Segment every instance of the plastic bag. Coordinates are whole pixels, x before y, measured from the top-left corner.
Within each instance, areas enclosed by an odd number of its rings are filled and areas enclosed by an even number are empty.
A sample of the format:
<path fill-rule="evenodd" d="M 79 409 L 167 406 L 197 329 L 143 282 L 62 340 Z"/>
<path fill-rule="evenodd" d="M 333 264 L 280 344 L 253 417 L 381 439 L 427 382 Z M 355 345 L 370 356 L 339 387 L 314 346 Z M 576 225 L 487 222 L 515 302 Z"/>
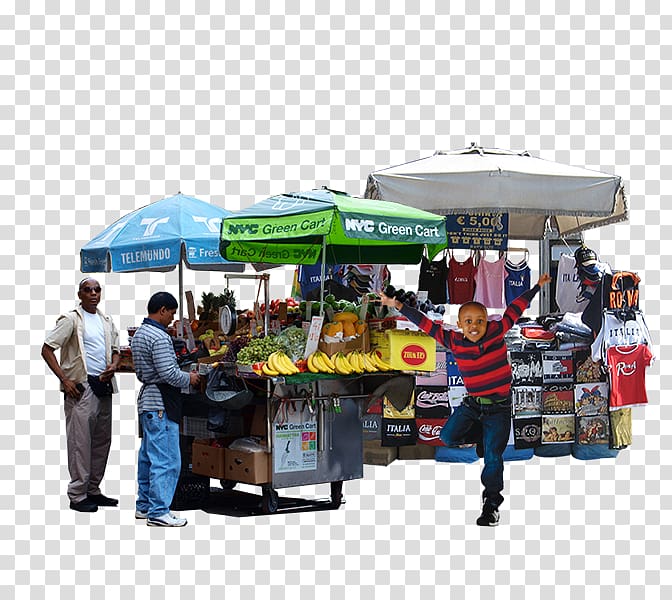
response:
<path fill-rule="evenodd" d="M 237 377 L 226 373 L 225 369 L 214 369 L 209 372 L 205 395 L 210 403 L 231 410 L 239 409 L 250 403 L 253 398 L 253 393 L 247 388 L 243 379 Z"/>
<path fill-rule="evenodd" d="M 252 453 L 257 452 L 265 452 L 266 450 L 265 446 L 261 445 L 260 438 L 250 437 L 245 437 L 243 438 L 239 438 L 235 440 L 229 444 L 229 449 Z"/>

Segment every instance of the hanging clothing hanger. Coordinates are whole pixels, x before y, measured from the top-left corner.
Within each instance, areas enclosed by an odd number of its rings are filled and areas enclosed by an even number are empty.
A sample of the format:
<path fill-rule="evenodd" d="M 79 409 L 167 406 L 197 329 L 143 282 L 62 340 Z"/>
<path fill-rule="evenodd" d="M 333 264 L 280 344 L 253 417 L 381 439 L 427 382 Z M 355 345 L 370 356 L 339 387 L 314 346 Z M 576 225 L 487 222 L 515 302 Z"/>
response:
<path fill-rule="evenodd" d="M 565 237 L 561 236 L 560 238 L 567 248 L 567 249 L 572 257 L 575 253 L 575 252 L 569 245 Z M 584 241 L 582 238 L 580 246 L 581 248 L 585 248 L 586 246 Z"/>
<path fill-rule="evenodd" d="M 528 248 L 524 247 L 508 247 L 505 253 L 506 259 L 510 264 L 517 266 L 521 265 L 523 263 L 528 263 L 530 254 Z M 509 258 L 509 253 L 514 253 L 519 252 L 524 253 L 523 259 L 517 263 L 515 263 Z"/>

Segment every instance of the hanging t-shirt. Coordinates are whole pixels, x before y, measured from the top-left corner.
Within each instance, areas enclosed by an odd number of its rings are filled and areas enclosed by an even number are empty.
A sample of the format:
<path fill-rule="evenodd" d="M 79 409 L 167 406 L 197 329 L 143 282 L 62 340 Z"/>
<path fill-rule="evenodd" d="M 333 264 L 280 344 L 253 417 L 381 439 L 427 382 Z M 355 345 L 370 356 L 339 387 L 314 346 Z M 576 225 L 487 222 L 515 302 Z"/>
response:
<path fill-rule="evenodd" d="M 645 385 L 645 368 L 651 365 L 654 357 L 647 345 L 640 344 L 631 346 L 613 346 L 607 349 L 607 363 L 610 379 L 610 391 L 609 402 L 610 410 L 616 410 L 621 408 L 647 404 L 648 402 Z"/>
<path fill-rule="evenodd" d="M 434 261 L 430 261 L 427 257 L 422 256 L 421 260 L 418 284 L 418 291 L 427 291 L 429 300 L 434 304 L 445 304 L 447 301 L 447 287 L 448 267 L 444 255 L 441 259 Z"/>
<path fill-rule="evenodd" d="M 555 299 L 560 312 L 582 313 L 588 305 L 588 298 L 581 294 L 581 279 L 576 269 L 576 262 L 573 255 L 560 254 L 556 283 Z"/>
<path fill-rule="evenodd" d="M 611 310 L 639 308 L 639 290 L 638 286 L 640 279 L 637 274 L 629 271 L 617 271 L 613 273 L 605 273 L 602 277 L 595 292 L 590 299 L 588 305 L 583 312 L 582 317 L 583 322 L 595 332 L 599 331 L 601 324 L 601 314 L 603 309 Z"/>
<path fill-rule="evenodd" d="M 518 263 L 513 263 L 507 259 L 505 263 L 506 275 L 504 282 L 505 301 L 507 305 L 524 292 L 530 289 L 530 268 L 526 259 Z"/>
<path fill-rule="evenodd" d="M 371 292 L 377 293 L 384 289 L 390 279 L 390 272 L 387 265 L 367 264 L 347 264 L 342 266 L 335 273 L 334 279 L 339 279 L 342 284 L 350 287 L 360 296 Z"/>
<path fill-rule="evenodd" d="M 320 288 L 321 268 L 321 263 L 319 262 L 313 265 L 300 265 L 297 279 L 301 292 L 301 297 L 306 299 L 311 291 Z M 329 278 L 340 269 L 340 265 L 325 265 L 325 278 Z"/>
<path fill-rule="evenodd" d="M 473 255 L 463 262 L 457 261 L 452 254 L 449 261 L 448 278 L 448 290 L 449 302 L 452 304 L 461 304 L 474 300 L 475 280 L 476 268 L 474 264 Z"/>
<path fill-rule="evenodd" d="M 611 443 L 612 447 L 617 448 L 621 448 L 627 446 L 632 445 L 632 410 L 629 408 L 615 409 L 609 412 L 610 421 Z"/>
<path fill-rule="evenodd" d="M 612 313 L 605 311 L 603 318 L 603 323 L 601 328 L 591 347 L 591 356 L 594 361 L 605 360 L 607 349 L 612 346 L 626 346 L 642 344 L 652 345 L 650 333 L 645 321 L 641 313 L 637 312 L 634 319 L 623 320 Z"/>
<path fill-rule="evenodd" d="M 492 262 L 482 258 L 476 270 L 475 279 L 475 286 L 474 301 L 479 302 L 489 308 L 506 308 L 504 296 L 504 281 L 506 277 L 505 260 L 505 256 Z"/>

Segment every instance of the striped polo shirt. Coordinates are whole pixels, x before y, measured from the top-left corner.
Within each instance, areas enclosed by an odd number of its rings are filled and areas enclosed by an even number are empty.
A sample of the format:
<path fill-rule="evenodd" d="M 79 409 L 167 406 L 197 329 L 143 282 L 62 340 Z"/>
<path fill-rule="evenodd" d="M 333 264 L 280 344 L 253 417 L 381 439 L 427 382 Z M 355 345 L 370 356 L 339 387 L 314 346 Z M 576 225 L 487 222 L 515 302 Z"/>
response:
<path fill-rule="evenodd" d="M 138 413 L 153 411 L 164 410 L 164 406 L 161 394 L 155 383 L 165 383 L 178 388 L 188 387 L 190 380 L 189 373 L 181 370 L 178 364 L 174 348 L 170 337 L 163 326 L 152 319 L 146 318 L 130 340 L 135 372 L 137 377 L 143 384 L 137 399 Z"/>

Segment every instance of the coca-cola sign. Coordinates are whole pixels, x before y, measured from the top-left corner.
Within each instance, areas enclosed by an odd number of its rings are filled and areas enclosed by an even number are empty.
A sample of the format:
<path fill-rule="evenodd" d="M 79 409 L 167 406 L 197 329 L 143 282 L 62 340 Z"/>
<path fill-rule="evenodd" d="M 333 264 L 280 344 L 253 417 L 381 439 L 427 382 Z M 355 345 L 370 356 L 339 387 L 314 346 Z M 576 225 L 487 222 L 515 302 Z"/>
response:
<path fill-rule="evenodd" d="M 449 404 L 449 397 L 448 390 L 439 388 L 431 389 L 426 389 L 418 388 L 416 392 L 416 405 L 419 406 L 431 407 L 440 404 Z"/>
<path fill-rule="evenodd" d="M 448 419 L 417 419 L 418 435 L 418 443 L 420 443 L 437 446 L 443 445 L 440 439 L 440 433 L 447 420 Z"/>
<path fill-rule="evenodd" d="M 433 425 L 426 423 L 421 425 L 418 429 L 418 436 L 420 440 L 425 441 L 430 441 L 434 440 L 439 439 L 440 433 L 442 429 L 442 425 Z"/>

